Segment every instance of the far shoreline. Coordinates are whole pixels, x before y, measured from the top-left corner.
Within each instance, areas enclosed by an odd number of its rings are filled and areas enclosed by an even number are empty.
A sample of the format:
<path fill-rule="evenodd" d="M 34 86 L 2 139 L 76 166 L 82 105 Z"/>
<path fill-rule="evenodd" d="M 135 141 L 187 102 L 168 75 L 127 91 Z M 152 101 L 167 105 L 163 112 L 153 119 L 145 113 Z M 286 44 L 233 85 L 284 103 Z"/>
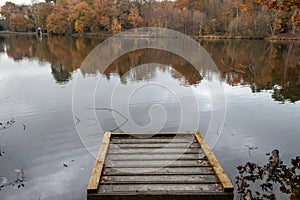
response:
<path fill-rule="evenodd" d="M 212 35 L 192 36 L 188 36 L 194 39 L 215 40 L 258 40 L 279 41 L 300 41 L 300 34 L 295 35 L 287 34 L 289 35 L 279 34 L 277 35 L 264 36 L 246 35 L 241 36 L 225 35 Z M 102 32 L 99 32 L 95 33 L 85 33 L 81 34 L 77 33 L 71 34 L 57 35 L 59 34 L 52 35 L 47 33 L 43 33 L 42 36 L 47 37 L 58 36 L 69 37 L 67 36 L 80 37 L 92 37 L 107 38 L 113 36 L 113 34 L 106 33 Z M 20 32 L 4 31 L 0 31 L 0 36 L 7 35 L 24 35 L 33 36 L 37 35 L 36 32 Z"/>

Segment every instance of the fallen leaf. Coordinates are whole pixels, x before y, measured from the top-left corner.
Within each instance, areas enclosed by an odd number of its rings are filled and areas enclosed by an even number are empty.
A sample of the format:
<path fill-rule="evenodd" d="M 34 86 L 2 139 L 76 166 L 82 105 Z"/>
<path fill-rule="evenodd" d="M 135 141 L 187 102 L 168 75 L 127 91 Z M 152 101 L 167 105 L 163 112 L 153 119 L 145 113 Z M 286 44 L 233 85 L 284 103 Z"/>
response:
<path fill-rule="evenodd" d="M 111 178 L 107 176 L 106 176 L 101 179 L 104 181 L 111 181 Z"/>
<path fill-rule="evenodd" d="M 247 194 L 244 198 L 246 199 L 244 200 L 251 200 L 251 197 L 248 195 Z"/>
<path fill-rule="evenodd" d="M 214 172 L 213 168 L 209 168 L 208 171 L 209 172 Z"/>

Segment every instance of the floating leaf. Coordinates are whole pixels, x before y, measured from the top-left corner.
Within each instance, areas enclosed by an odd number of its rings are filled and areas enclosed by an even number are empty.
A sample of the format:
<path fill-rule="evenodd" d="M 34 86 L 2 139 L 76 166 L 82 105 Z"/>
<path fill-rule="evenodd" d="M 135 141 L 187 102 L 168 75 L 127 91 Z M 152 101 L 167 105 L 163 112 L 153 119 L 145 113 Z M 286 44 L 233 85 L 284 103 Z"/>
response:
<path fill-rule="evenodd" d="M 6 177 L 3 177 L 1 182 L 0 183 L 0 187 L 6 184 L 8 181 Z"/>
<path fill-rule="evenodd" d="M 18 169 L 13 170 L 19 174 L 22 174 L 22 170 Z"/>

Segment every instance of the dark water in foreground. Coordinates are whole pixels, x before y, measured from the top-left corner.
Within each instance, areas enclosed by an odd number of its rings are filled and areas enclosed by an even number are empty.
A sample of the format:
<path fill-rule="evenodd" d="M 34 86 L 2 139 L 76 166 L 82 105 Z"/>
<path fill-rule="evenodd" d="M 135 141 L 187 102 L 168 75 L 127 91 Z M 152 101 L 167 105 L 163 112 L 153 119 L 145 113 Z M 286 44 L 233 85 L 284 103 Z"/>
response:
<path fill-rule="evenodd" d="M 169 52 L 151 49 L 135 51 L 122 56 L 109 65 L 105 71 L 95 71 L 87 69 L 80 69 L 80 65 L 89 53 L 102 40 L 89 38 L 62 38 L 58 37 L 38 39 L 25 36 L 0 36 L 0 122 L 5 123 L 13 118 L 15 123 L 6 129 L 0 129 L 0 143 L 1 147 L 0 168 L 0 182 L 5 179 L 9 182 L 15 180 L 18 169 L 23 169 L 25 176 L 24 187 L 8 186 L 0 189 L 0 199 L 85 199 L 87 185 L 94 162 L 93 156 L 99 147 L 104 131 L 144 131 L 177 131 L 184 127 L 191 127 L 190 132 L 197 128 L 206 136 L 213 110 L 224 109 L 212 106 L 211 95 L 208 86 L 212 81 L 224 87 L 226 116 L 215 124 L 217 139 L 213 149 L 221 164 L 233 181 L 237 173 L 235 167 L 248 161 L 266 164 L 267 158 L 265 154 L 275 148 L 279 149 L 284 162 L 289 163 L 291 159 L 300 154 L 299 142 L 300 138 L 300 43 L 253 41 L 200 41 L 201 45 L 206 49 L 219 68 L 220 72 L 207 70 L 200 73 L 186 60 Z M 88 105 L 82 110 L 75 112 L 77 104 Z M 195 118 L 198 124 L 188 124 Z M 279 193 L 278 199 L 285 199 Z M 183 117 L 191 120 L 180 119 L 187 110 Z M 91 105 L 87 101 L 93 101 Z"/>

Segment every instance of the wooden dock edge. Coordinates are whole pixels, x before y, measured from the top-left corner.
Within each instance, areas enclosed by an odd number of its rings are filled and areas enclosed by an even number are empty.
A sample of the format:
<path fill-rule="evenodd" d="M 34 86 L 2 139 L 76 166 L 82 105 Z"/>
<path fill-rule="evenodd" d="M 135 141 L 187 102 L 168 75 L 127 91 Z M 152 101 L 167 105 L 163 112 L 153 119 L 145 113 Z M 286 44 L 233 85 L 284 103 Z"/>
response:
<path fill-rule="evenodd" d="M 214 154 L 199 131 L 195 131 L 195 136 L 201 147 L 206 155 L 209 162 L 212 166 L 225 192 L 233 192 L 234 188 L 232 183 L 231 181 L 224 171 Z"/>
<path fill-rule="evenodd" d="M 100 149 L 98 153 L 97 159 L 96 159 L 95 163 L 90 180 L 88 185 L 87 192 L 88 194 L 92 193 L 96 193 L 98 189 L 101 176 L 104 165 L 105 159 L 109 145 L 110 142 L 111 132 L 106 132 L 104 135 Z"/>
<path fill-rule="evenodd" d="M 155 134 L 152 132 L 146 133 L 148 132 L 124 132 L 126 133 L 120 132 L 115 132 L 111 133 L 112 135 L 117 136 L 141 136 L 145 135 L 145 136 L 149 137 L 149 134 L 157 135 L 162 136 L 179 135 L 192 135 L 195 133 L 193 132 L 163 132 L 155 133 Z"/>

